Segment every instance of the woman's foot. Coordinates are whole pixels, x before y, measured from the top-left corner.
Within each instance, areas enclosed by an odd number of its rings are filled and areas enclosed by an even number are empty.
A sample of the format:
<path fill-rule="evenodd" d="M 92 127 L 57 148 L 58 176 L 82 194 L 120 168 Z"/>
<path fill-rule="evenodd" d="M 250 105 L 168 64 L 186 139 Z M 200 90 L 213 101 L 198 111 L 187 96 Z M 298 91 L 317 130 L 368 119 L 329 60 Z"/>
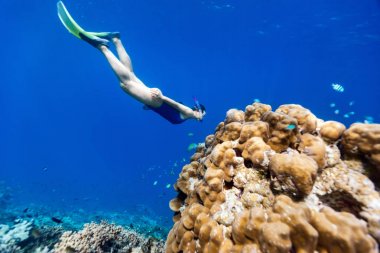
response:
<path fill-rule="evenodd" d="M 120 39 L 120 32 L 87 32 L 90 34 L 98 37 L 104 39 L 109 40 L 113 40 L 115 38 Z"/>
<path fill-rule="evenodd" d="M 79 33 L 79 35 L 81 38 L 81 39 L 85 41 L 91 45 L 96 48 L 101 48 L 99 47 L 103 46 L 109 47 L 109 40 L 95 36 L 90 34 L 88 35 L 83 33 Z"/>

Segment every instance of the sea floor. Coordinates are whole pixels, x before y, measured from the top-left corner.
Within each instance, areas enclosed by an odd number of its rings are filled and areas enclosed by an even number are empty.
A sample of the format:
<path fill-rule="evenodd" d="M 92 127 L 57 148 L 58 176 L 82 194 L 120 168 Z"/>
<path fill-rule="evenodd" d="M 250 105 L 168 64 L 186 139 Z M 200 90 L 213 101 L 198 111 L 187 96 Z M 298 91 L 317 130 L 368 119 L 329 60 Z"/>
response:
<path fill-rule="evenodd" d="M 114 238 L 102 238 L 97 240 L 107 240 L 107 247 L 100 252 L 131 252 L 132 246 L 141 250 L 133 252 L 162 252 L 165 239 L 172 225 L 165 219 L 157 215 L 146 206 L 139 206 L 132 210 L 117 211 L 93 210 L 89 211 L 82 208 L 70 210 L 60 210 L 50 206 L 38 204 L 20 204 L 12 203 L 10 189 L 3 184 L 0 184 L 0 252 L 61 252 L 53 249 L 62 239 L 63 232 L 72 231 L 71 236 L 82 231 L 86 224 L 92 224 L 92 229 L 103 229 L 117 231 Z M 123 245 L 122 237 L 119 232 L 125 237 L 133 235 L 137 245 Z M 150 249 L 152 242 L 155 244 L 155 249 Z M 74 247 L 71 252 L 78 252 Z M 123 241 L 127 244 L 129 239 Z"/>

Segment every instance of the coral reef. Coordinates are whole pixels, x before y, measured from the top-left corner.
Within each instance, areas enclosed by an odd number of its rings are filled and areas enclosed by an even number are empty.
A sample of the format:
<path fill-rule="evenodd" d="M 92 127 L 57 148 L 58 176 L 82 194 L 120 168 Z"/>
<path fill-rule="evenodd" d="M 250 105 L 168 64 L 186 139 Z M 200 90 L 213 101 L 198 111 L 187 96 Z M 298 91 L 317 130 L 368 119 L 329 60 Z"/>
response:
<path fill-rule="evenodd" d="M 17 220 L 11 225 L 0 224 L 0 252 L 8 253 L 15 252 L 53 253 L 84 252 L 114 252 L 157 253 L 164 252 L 164 241 L 142 235 L 136 232 L 103 221 L 99 224 L 95 223 L 91 223 L 85 224 L 83 229 L 77 232 L 69 231 L 65 231 L 60 227 L 37 227 L 32 221 L 22 220 Z"/>
<path fill-rule="evenodd" d="M 370 124 L 354 123 L 348 130 L 344 132 L 342 142 L 344 151 L 348 154 L 353 155 L 364 155 L 374 164 L 376 168 L 380 171 L 380 128 L 378 124 Z"/>
<path fill-rule="evenodd" d="M 22 249 L 21 248 L 19 244 L 28 239 L 29 237 L 30 230 L 32 229 L 32 223 L 28 221 L 24 220 L 16 220 L 15 224 L 11 226 L 3 224 L 0 224 L 0 252 L 18 252 Z"/>
<path fill-rule="evenodd" d="M 171 201 L 169 206 L 174 213 L 173 219 L 175 223 L 168 236 L 166 243 L 166 253 L 179 252 L 247 252 L 268 253 L 287 252 L 312 253 L 378 252 L 378 244 L 380 240 L 380 196 L 373 183 L 367 176 L 372 166 L 379 167 L 380 141 L 380 125 L 354 124 L 346 130 L 345 126 L 338 122 L 320 120 L 307 109 L 299 105 L 283 105 L 273 112 L 270 105 L 255 103 L 246 107 L 245 111 L 234 109 L 229 110 L 224 121 L 218 124 L 214 133 L 206 137 L 204 145 L 198 147 L 189 164 L 184 166 L 174 187 L 179 195 Z"/>
<path fill-rule="evenodd" d="M 54 252 L 58 253 L 77 252 L 118 252 L 123 253 L 132 252 L 157 253 L 163 251 L 163 243 L 157 240 L 144 238 L 136 233 L 128 231 L 122 227 L 104 222 L 98 224 L 94 223 L 86 224 L 82 230 L 78 232 L 64 232 L 59 241 L 54 248 Z"/>
<path fill-rule="evenodd" d="M 137 205 L 129 212 L 125 211 L 119 212 L 102 211 L 88 212 L 82 209 L 69 209 L 65 210 L 61 209 L 53 209 L 48 206 L 32 204 L 19 204 L 9 203 L 9 199 L 6 198 L 6 208 L 0 208 L 0 253 L 11 253 L 15 252 L 20 253 L 87 252 L 164 252 L 164 239 L 167 235 L 166 228 L 160 217 L 154 216 L 153 210 L 143 205 Z M 6 197 L 11 190 L 3 184 L 2 192 L 7 192 Z M 60 223 L 55 222 L 51 217 L 55 217 L 62 222 Z M 103 220 L 121 225 L 122 226 L 111 225 Z M 92 221 L 98 222 L 99 224 L 93 223 L 85 224 Z M 79 231 L 85 225 L 83 230 Z"/>

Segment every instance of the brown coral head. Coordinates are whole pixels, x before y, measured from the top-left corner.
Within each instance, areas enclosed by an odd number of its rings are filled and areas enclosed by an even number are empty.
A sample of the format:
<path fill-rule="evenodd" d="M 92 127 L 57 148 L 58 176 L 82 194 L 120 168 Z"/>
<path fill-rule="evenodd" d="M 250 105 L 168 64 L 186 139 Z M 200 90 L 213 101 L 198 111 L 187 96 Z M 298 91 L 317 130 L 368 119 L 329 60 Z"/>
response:
<path fill-rule="evenodd" d="M 291 152 L 287 154 L 276 154 L 271 158 L 270 165 L 270 169 L 272 176 L 276 179 L 274 187 L 277 191 L 282 191 L 292 196 L 297 197 L 301 197 L 306 195 L 310 193 L 312 189 L 314 182 L 316 178 L 318 167 L 317 163 L 311 158 L 303 154 L 299 154 L 298 152 Z"/>
<path fill-rule="evenodd" d="M 231 109 L 227 111 L 226 116 L 224 123 L 226 124 L 230 123 L 235 122 L 243 123 L 245 115 L 243 111 L 235 109 Z"/>

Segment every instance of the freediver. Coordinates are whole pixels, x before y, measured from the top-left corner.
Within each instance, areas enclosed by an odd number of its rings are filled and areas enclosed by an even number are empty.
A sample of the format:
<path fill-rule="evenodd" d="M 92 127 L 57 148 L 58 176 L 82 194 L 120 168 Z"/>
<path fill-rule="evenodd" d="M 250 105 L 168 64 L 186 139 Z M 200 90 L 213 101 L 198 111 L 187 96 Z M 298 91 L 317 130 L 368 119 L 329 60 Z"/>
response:
<path fill-rule="evenodd" d="M 191 108 L 168 97 L 163 95 L 160 89 L 156 88 L 151 88 L 146 85 L 135 75 L 130 58 L 121 41 L 119 32 L 102 32 L 100 33 L 88 32 L 84 30 L 74 21 L 61 1 L 57 3 L 58 9 L 58 14 L 65 27 L 72 33 L 79 38 L 87 42 L 102 52 L 118 79 L 121 87 L 127 94 L 144 104 L 144 109 L 151 110 L 157 113 L 173 124 L 178 124 L 182 123 L 188 119 L 194 119 L 201 121 L 206 114 L 205 107 L 194 98 L 195 105 Z M 111 40 L 116 48 L 118 59 L 109 48 L 110 42 Z"/>

